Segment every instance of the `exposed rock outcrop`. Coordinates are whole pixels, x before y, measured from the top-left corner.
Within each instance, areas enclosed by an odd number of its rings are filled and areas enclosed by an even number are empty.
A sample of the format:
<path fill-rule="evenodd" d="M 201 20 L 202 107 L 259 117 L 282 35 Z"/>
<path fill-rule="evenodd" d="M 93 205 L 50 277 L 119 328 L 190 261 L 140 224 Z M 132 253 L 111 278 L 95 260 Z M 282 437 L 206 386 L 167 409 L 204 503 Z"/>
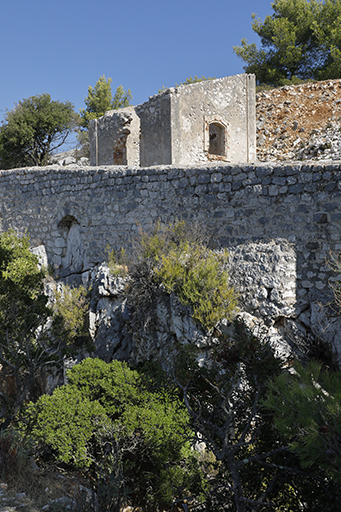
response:
<path fill-rule="evenodd" d="M 335 360 L 341 367 L 341 319 L 327 307 L 323 307 L 317 302 L 299 304 L 296 300 L 296 266 L 295 253 L 292 245 L 284 240 L 244 244 L 230 249 L 230 266 L 231 282 L 240 293 L 240 310 L 237 315 L 253 330 L 261 336 L 268 339 L 279 353 L 286 356 L 292 351 L 300 357 L 304 357 L 317 350 L 335 354 Z M 167 356 L 169 345 L 180 343 L 195 343 L 202 351 L 203 357 L 217 341 L 213 334 L 205 332 L 192 320 L 190 307 L 182 305 L 174 294 L 160 293 L 154 312 L 152 330 L 135 329 L 132 323 L 132 311 L 127 300 L 126 289 L 129 279 L 110 275 L 107 264 L 102 264 L 92 272 L 93 287 L 90 317 L 90 328 L 96 347 L 95 355 L 107 361 L 114 359 L 124 359 L 135 364 L 140 361 L 157 357 L 162 359 Z M 232 335 L 231 324 L 224 319 L 219 328 Z"/>
<path fill-rule="evenodd" d="M 70 150 L 59 153 L 51 156 L 50 159 L 50 165 L 67 166 L 69 167 L 76 166 L 84 167 L 89 165 L 89 158 L 85 157 L 81 149 L 74 148 Z"/>
<path fill-rule="evenodd" d="M 276 89 L 261 92 L 256 95 L 257 134 L 257 158 L 261 161 L 320 160 L 341 160 L 341 80 L 327 80 L 322 82 L 306 83 L 295 86 L 286 86 Z"/>

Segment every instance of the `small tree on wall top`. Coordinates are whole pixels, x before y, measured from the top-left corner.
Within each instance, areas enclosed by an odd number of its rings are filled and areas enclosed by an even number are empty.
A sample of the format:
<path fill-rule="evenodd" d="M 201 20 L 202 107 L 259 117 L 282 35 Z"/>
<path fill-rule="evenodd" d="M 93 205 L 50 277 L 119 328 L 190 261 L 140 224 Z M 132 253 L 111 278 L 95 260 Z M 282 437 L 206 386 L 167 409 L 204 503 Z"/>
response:
<path fill-rule="evenodd" d="M 113 96 L 111 87 L 112 79 L 110 78 L 106 78 L 104 74 L 97 80 L 95 87 L 88 86 L 88 94 L 84 100 L 86 107 L 85 109 L 80 109 L 80 129 L 77 136 L 84 156 L 90 157 L 88 128 L 90 120 L 97 119 L 105 114 L 108 110 L 115 110 L 124 107 L 130 106 L 132 101 L 132 95 L 130 89 L 126 92 L 121 84 Z"/>
<path fill-rule="evenodd" d="M 108 111 L 117 109 L 131 105 L 132 97 L 131 90 L 125 91 L 122 85 L 118 87 L 114 96 L 112 94 L 111 84 L 113 79 L 107 78 L 103 75 L 97 80 L 95 87 L 88 86 L 88 94 L 84 101 L 86 106 L 86 109 L 80 109 L 81 123 L 81 127 L 87 130 L 90 120 L 98 118 L 102 116 Z"/>

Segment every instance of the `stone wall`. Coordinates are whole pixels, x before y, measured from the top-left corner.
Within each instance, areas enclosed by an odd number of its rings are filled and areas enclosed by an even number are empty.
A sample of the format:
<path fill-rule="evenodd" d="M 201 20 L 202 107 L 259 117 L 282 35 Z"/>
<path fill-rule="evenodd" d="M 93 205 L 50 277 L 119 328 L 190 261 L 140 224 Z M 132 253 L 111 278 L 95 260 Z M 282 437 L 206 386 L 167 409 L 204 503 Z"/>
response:
<path fill-rule="evenodd" d="M 200 167 L 186 167 L 166 166 L 148 169 L 119 167 L 72 169 L 52 167 L 2 171 L 0 175 L 1 231 L 11 227 L 21 232 L 28 229 L 33 246 L 45 245 L 49 262 L 60 275 L 79 272 L 104 260 L 107 244 L 117 250 L 122 246 L 129 248 L 138 237 L 140 227 L 146 228 L 159 219 L 165 223 L 181 218 L 201 224 L 213 232 L 217 246 L 231 247 L 235 253 L 242 244 L 280 238 L 291 244 L 295 254 L 296 276 L 296 308 L 304 309 L 306 304 L 329 293 L 328 279 L 330 272 L 325 262 L 330 252 L 341 252 L 341 163 L 325 164 L 316 162 L 307 164 L 207 165 Z M 244 250 L 244 266 L 255 264 Z M 274 260 L 273 274 L 282 272 Z M 271 285 L 265 286 L 267 293 L 271 294 Z M 292 254 L 290 253 L 290 270 L 292 265 Z M 262 269 L 262 260 L 256 263 Z"/>
<path fill-rule="evenodd" d="M 139 165 L 143 167 L 158 165 L 195 165 L 211 161 L 246 162 L 255 162 L 256 156 L 255 75 L 242 74 L 234 76 L 188 84 L 168 89 L 151 97 L 141 105 L 110 111 L 98 120 L 91 121 L 89 125 L 90 153 L 90 165 Z M 140 154 L 135 152 L 139 148 Z"/>
<path fill-rule="evenodd" d="M 139 156 L 140 150 L 139 145 L 140 125 L 140 121 L 133 107 L 120 108 L 122 109 L 109 111 L 99 119 L 90 120 L 89 131 L 90 157 L 90 165 L 139 165 Z"/>
<path fill-rule="evenodd" d="M 232 162 L 254 162 L 256 158 L 256 147 L 255 76 L 244 74 L 199 82 L 170 89 L 152 97 L 148 101 L 136 107 L 136 111 L 141 120 L 141 166 L 149 166 L 162 164 L 189 165 L 204 163 L 211 160 L 216 160 Z M 219 127 L 223 132 L 224 141 L 219 151 L 210 151 L 210 137 L 217 135 L 209 132 L 209 125 Z"/>

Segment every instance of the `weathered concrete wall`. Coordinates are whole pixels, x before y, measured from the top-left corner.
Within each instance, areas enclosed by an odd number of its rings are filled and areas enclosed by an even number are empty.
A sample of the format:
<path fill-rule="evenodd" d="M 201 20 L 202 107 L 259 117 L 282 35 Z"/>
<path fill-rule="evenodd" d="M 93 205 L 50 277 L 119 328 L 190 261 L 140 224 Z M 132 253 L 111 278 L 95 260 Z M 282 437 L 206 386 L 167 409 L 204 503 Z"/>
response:
<path fill-rule="evenodd" d="M 127 107 L 119 110 L 115 110 L 109 111 L 99 119 L 91 120 L 89 126 L 90 160 L 90 165 L 130 165 L 132 166 L 139 165 L 139 141 L 140 121 L 135 112 L 134 107 Z"/>
<path fill-rule="evenodd" d="M 34 246 L 45 244 L 50 264 L 61 274 L 82 271 L 90 265 L 103 261 L 107 244 L 114 248 L 129 247 L 134 239 L 138 237 L 139 226 L 147 227 L 157 220 L 167 222 L 182 218 L 201 223 L 214 233 L 218 246 L 233 247 L 253 241 L 282 238 L 291 243 L 296 255 L 296 306 L 304 308 L 304 304 L 329 292 L 328 281 L 329 271 L 326 262 L 330 251 L 341 252 L 341 162 L 330 164 L 317 163 L 284 165 L 275 164 L 243 165 L 207 165 L 195 167 L 167 166 L 147 169 L 111 167 L 76 170 L 57 167 L 24 169 L 0 172 L 0 229 L 14 228 L 22 232 L 27 228 Z M 271 286 L 264 286 L 269 294 Z"/>

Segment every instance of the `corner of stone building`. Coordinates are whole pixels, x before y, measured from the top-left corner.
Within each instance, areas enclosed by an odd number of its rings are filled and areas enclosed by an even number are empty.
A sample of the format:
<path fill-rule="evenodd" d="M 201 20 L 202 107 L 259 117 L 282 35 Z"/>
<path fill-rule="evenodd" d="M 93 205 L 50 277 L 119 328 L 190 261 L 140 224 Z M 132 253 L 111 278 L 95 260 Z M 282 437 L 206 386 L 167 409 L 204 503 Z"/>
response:
<path fill-rule="evenodd" d="M 90 166 L 98 166 L 98 137 L 97 130 L 98 120 L 94 119 L 89 122 L 89 129 L 88 127 L 89 134 Z"/>
<path fill-rule="evenodd" d="M 246 83 L 247 99 L 247 144 L 248 148 L 247 157 L 247 162 L 257 162 L 256 143 L 256 82 L 254 74 L 245 74 Z"/>

